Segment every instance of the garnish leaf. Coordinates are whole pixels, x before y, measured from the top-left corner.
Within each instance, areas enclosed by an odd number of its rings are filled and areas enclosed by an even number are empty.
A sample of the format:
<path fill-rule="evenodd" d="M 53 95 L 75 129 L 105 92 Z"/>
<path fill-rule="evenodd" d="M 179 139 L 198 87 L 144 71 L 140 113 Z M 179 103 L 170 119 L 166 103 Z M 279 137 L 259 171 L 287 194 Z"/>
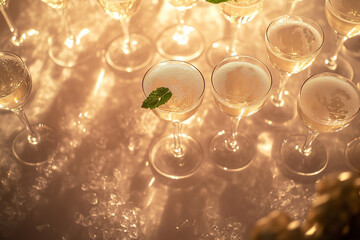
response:
<path fill-rule="evenodd" d="M 226 2 L 230 0 L 206 0 L 207 2 L 215 4 L 218 4 L 222 2 Z"/>
<path fill-rule="evenodd" d="M 170 88 L 160 87 L 150 93 L 148 97 L 143 101 L 141 108 L 148 108 L 153 109 L 158 107 L 166 103 L 172 96 L 172 92 L 168 89 Z"/>

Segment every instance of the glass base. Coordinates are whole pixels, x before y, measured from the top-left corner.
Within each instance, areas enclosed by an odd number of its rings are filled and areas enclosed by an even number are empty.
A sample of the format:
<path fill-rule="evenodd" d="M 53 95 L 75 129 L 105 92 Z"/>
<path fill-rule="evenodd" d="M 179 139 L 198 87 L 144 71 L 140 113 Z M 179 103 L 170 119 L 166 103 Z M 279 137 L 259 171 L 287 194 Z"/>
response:
<path fill-rule="evenodd" d="M 295 118 L 296 114 L 296 101 L 295 97 L 285 90 L 283 97 L 283 101 L 281 104 L 277 102 L 274 101 L 274 95 L 270 96 L 268 100 L 264 105 L 259 113 L 260 118 L 264 119 L 265 123 L 272 126 L 276 127 L 280 127 L 285 125 Z"/>
<path fill-rule="evenodd" d="M 156 46 L 159 53 L 166 58 L 171 59 L 185 61 L 191 60 L 196 58 L 200 56 L 204 49 L 204 38 L 202 34 L 195 28 L 191 26 L 184 25 L 181 31 L 185 34 L 181 34 L 179 30 L 180 26 L 176 25 L 172 25 L 164 30 L 159 36 L 156 41 Z"/>
<path fill-rule="evenodd" d="M 254 158 L 255 154 L 255 150 L 253 142 L 244 134 L 237 133 L 236 140 L 237 144 L 235 148 L 231 148 L 228 143 L 231 133 L 224 131 L 220 131 L 214 136 L 212 138 L 210 142 L 210 151 L 209 153 L 210 157 L 216 166 L 226 171 L 232 171 L 234 172 L 242 170 L 249 166 Z"/>
<path fill-rule="evenodd" d="M 327 152 L 325 146 L 315 139 L 312 145 L 312 149 L 310 155 L 306 156 L 299 151 L 305 142 L 306 136 L 297 135 L 288 138 L 284 140 L 281 146 L 280 152 L 280 156 L 281 166 L 291 173 L 300 176 L 313 176 L 318 174 L 323 171 L 326 167 L 328 163 L 328 157 Z"/>
<path fill-rule="evenodd" d="M 70 67 L 68 68 L 74 67 L 90 59 L 94 54 L 96 49 L 95 46 L 95 42 L 90 40 L 90 32 L 84 31 L 76 36 L 66 36 L 62 34 L 58 34 L 58 35 L 54 37 L 50 37 L 48 40 L 49 48 L 49 55 L 52 60 L 58 65 L 64 67 Z"/>
<path fill-rule="evenodd" d="M 203 151 L 201 146 L 198 141 L 189 136 L 182 134 L 181 137 L 181 145 L 183 149 L 183 156 L 177 157 L 172 153 L 173 147 L 174 139 L 172 135 L 162 138 L 158 141 L 155 144 L 152 148 L 149 155 L 151 164 L 156 171 L 160 174 L 166 177 L 173 179 L 182 179 L 187 178 L 195 174 L 199 168 L 201 164 L 203 157 Z"/>
<path fill-rule="evenodd" d="M 232 43 L 230 38 L 224 38 L 216 41 L 211 44 L 212 45 L 208 47 L 206 54 L 207 61 L 208 63 L 211 67 L 215 67 L 219 62 L 228 57 L 238 55 L 238 52 L 233 52 L 232 49 Z M 240 41 L 236 40 L 234 47 L 238 50 L 242 48 Z"/>
<path fill-rule="evenodd" d="M 12 151 L 16 159 L 26 165 L 34 166 L 38 166 L 43 164 L 49 161 L 57 153 L 58 147 L 58 137 L 56 132 L 51 128 L 47 126 L 42 124 L 32 126 L 34 131 L 39 134 L 40 140 L 38 144 L 31 144 L 28 140 L 28 133 L 25 129 L 18 133 L 15 137 L 12 144 Z"/>
<path fill-rule="evenodd" d="M 340 56 L 339 55 L 336 62 L 336 66 L 332 67 L 331 67 L 325 63 L 329 61 L 328 60 L 329 56 L 326 54 L 320 54 L 312 65 L 310 69 L 311 75 L 312 75 L 325 72 L 330 72 L 338 74 L 347 78 L 351 80 L 353 79 L 354 75 L 353 67 L 351 65 L 346 59 Z"/>
<path fill-rule="evenodd" d="M 108 64 L 115 69 L 121 71 L 131 72 L 139 70 L 145 67 L 150 64 L 153 58 L 154 54 L 154 50 L 153 45 L 150 39 L 142 35 L 136 34 L 131 34 L 130 37 L 129 48 L 126 43 L 127 40 L 124 35 L 117 38 L 111 42 L 106 52 L 105 57 Z"/>
<path fill-rule="evenodd" d="M 360 137 L 358 137 L 349 142 L 346 147 L 345 152 L 347 162 L 351 168 L 351 169 L 360 173 Z"/>

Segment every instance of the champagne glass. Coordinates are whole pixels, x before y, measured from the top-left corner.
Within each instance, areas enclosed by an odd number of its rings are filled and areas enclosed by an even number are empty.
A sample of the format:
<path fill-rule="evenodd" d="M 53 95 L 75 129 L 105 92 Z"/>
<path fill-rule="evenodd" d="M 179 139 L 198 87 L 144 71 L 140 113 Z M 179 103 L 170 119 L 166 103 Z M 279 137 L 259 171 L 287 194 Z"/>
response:
<path fill-rule="evenodd" d="M 357 137 L 352 140 L 346 145 L 345 152 L 346 159 L 348 164 L 353 170 L 358 172 L 359 174 L 360 172 L 360 137 Z"/>
<path fill-rule="evenodd" d="M 177 12 L 177 24 L 168 27 L 162 31 L 156 41 L 157 51 L 163 56 L 167 58 L 186 61 L 194 59 L 198 57 L 203 52 L 204 48 L 204 37 L 195 27 L 191 26 L 185 24 L 184 19 L 185 14 L 187 9 L 189 9 L 196 5 L 199 0 L 169 0 L 169 2 L 172 6 L 176 8 Z"/>
<path fill-rule="evenodd" d="M 153 46 L 151 40 L 142 35 L 129 32 L 129 25 L 131 16 L 133 16 L 140 6 L 142 0 L 97 0 L 108 15 L 115 19 L 120 20 L 123 32 L 123 35 L 117 38 L 110 43 L 105 55 L 107 63 L 112 67 L 120 71 L 132 72 L 141 69 L 151 62 L 154 54 Z"/>
<path fill-rule="evenodd" d="M 0 0 L 0 10 L 5 20 L 7 25 L 8 25 L 9 29 L 12 34 L 11 43 L 16 46 L 18 47 L 19 46 L 27 39 L 32 36 L 40 34 L 39 33 L 39 32 L 33 29 L 31 29 L 21 34 L 19 32 L 12 18 L 7 9 L 8 4 L 8 0 Z"/>
<path fill-rule="evenodd" d="M 50 160 L 57 151 L 58 144 L 58 140 L 56 132 L 48 126 L 42 123 L 34 125 L 30 124 L 24 112 L 23 106 L 26 102 L 30 94 L 32 86 L 32 81 L 31 76 L 23 60 L 18 56 L 10 52 L 0 52 L 0 109 L 10 110 L 16 114 L 25 126 L 25 129 L 18 133 L 15 137 L 12 143 L 12 151 L 15 157 L 21 162 L 27 165 L 35 166 L 43 164 Z"/>
<path fill-rule="evenodd" d="M 360 1 L 356 0 L 326 0 L 325 7 L 325 15 L 328 22 L 331 28 L 336 34 L 336 44 L 334 49 L 332 52 L 321 54 L 319 57 L 319 61 L 316 62 L 312 68 L 313 72 L 319 73 L 322 72 L 330 72 L 337 73 L 343 76 L 352 80 L 354 76 L 354 72 L 352 67 L 350 63 L 344 58 L 338 55 L 345 41 L 350 38 L 354 37 L 360 34 Z"/>
<path fill-rule="evenodd" d="M 146 98 L 151 92 L 159 87 L 164 87 L 169 88 L 173 95 L 167 103 L 153 110 L 156 115 L 161 119 L 168 121 L 172 123 L 172 134 L 162 138 L 155 143 L 150 149 L 149 158 L 152 165 L 157 172 L 166 177 L 174 179 L 182 179 L 192 176 L 200 166 L 203 158 L 203 153 L 202 148 L 198 141 L 190 136 L 181 133 L 181 123 L 192 116 L 198 109 L 203 99 L 205 87 L 205 81 L 200 71 L 194 66 L 186 62 L 171 60 L 156 64 L 147 71 L 142 82 L 142 89 Z"/>
<path fill-rule="evenodd" d="M 60 11 L 62 19 L 62 27 L 59 31 L 55 36 L 48 39 L 49 47 L 49 55 L 52 60 L 58 65 L 64 67 L 74 67 L 81 63 L 86 61 L 91 58 L 94 53 L 94 44 L 91 40 L 89 34 L 90 33 L 89 29 L 85 28 L 80 31 L 76 36 L 71 29 L 69 22 L 70 20 L 68 12 L 68 0 L 40 0 L 45 3 L 52 8 Z"/>
<path fill-rule="evenodd" d="M 324 170 L 328 162 L 328 157 L 326 149 L 324 145 L 316 139 L 320 132 L 336 132 L 346 127 L 359 111 L 360 107 L 360 95 L 358 90 L 354 83 L 340 75 L 332 73 L 321 73 L 308 78 L 303 84 L 300 90 L 297 103 L 299 116 L 302 121 L 308 128 L 308 132 L 307 136 L 298 135 L 289 137 L 283 141 L 280 152 L 281 162 L 285 169 L 296 175 L 305 176 L 312 176 L 317 174 Z"/>
<path fill-rule="evenodd" d="M 241 44 L 238 39 L 238 35 L 241 25 L 251 21 L 257 14 L 258 12 L 262 10 L 264 0 L 240 0 L 236 1 L 232 1 L 224 2 L 219 4 L 220 10 L 227 20 L 231 23 L 232 29 L 232 38 L 223 38 L 216 41 L 207 49 L 207 60 L 210 65 L 214 66 L 222 60 L 227 57 L 232 56 L 239 55 L 241 51 Z"/>
<path fill-rule="evenodd" d="M 322 48 L 324 40 L 324 35 L 320 26 L 312 20 L 304 17 L 284 15 L 273 20 L 269 25 L 265 34 L 265 40 L 268 56 L 274 67 L 279 70 L 279 85 L 276 92 L 271 95 L 270 100 L 266 104 L 262 113 L 263 118 L 267 124 L 275 126 L 280 126 L 286 123 L 295 117 L 296 111 L 294 98 L 285 88 L 287 82 L 293 74 L 298 73 L 302 71 L 311 65 Z"/>
<path fill-rule="evenodd" d="M 214 68 L 211 78 L 213 96 L 216 104 L 224 113 L 231 117 L 233 121 L 231 131 L 222 130 L 212 137 L 210 144 L 210 156 L 216 165 L 222 169 L 228 171 L 239 171 L 247 167 L 251 162 L 255 154 L 255 149 L 251 140 L 244 134 L 238 132 L 238 127 L 241 119 L 257 112 L 262 106 L 268 97 L 272 86 L 272 78 L 269 69 L 261 62 L 254 58 L 246 56 L 233 56 L 223 60 Z"/>

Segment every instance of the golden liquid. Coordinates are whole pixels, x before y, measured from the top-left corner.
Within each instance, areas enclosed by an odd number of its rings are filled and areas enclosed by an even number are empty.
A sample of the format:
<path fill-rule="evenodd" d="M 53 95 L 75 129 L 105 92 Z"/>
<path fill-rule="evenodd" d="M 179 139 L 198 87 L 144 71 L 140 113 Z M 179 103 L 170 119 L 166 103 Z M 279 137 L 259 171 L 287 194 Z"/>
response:
<path fill-rule="evenodd" d="M 28 98 L 30 94 L 32 85 L 31 82 L 31 78 L 27 71 L 16 61 L 9 59 L 2 59 L 0 62 L 0 109 L 14 109 L 20 107 L 25 103 Z"/>
<path fill-rule="evenodd" d="M 227 20 L 235 24 L 246 23 L 252 20 L 258 12 L 262 10 L 264 0 L 237 0 L 236 2 L 234 1 L 230 1 L 223 3 L 219 4 L 222 12 Z"/>
<path fill-rule="evenodd" d="M 153 91 L 159 87 L 166 86 L 171 86 L 170 89 L 175 88 L 177 89 L 176 93 L 172 90 L 173 95 L 167 103 L 153 110 L 156 115 L 160 118 L 164 120 L 171 121 L 183 121 L 191 117 L 196 112 L 202 101 L 202 98 L 199 102 L 196 96 L 196 93 L 192 87 L 183 82 L 182 82 L 177 79 L 165 79 L 157 78 L 152 84 Z"/>
<path fill-rule="evenodd" d="M 359 110 L 360 104 L 360 96 L 356 88 L 356 87 L 345 81 L 334 77 L 320 77 L 317 79 L 309 79 L 313 82 L 303 86 L 300 99 L 298 102 L 298 111 L 300 118 L 303 122 L 306 125 L 311 129 L 321 132 L 332 132 L 340 130 L 347 126 Z"/>
<path fill-rule="evenodd" d="M 43 2 L 47 4 L 51 7 L 55 9 L 60 9 L 64 8 L 67 4 L 68 0 L 40 0 Z"/>
<path fill-rule="evenodd" d="M 232 62 L 219 67 L 218 71 L 223 73 L 213 75 L 213 85 L 215 89 L 213 89 L 213 94 L 215 102 L 222 111 L 226 114 L 233 117 L 245 117 L 256 113 L 262 106 L 267 98 L 266 97 L 269 92 L 271 85 L 271 78 L 259 67 L 250 63 Z"/>
<path fill-rule="evenodd" d="M 327 20 L 331 28 L 338 34 L 342 36 L 350 38 L 360 34 L 360 0 L 330 0 L 326 2 L 325 12 Z M 331 5 L 329 1 L 332 3 Z"/>
<path fill-rule="evenodd" d="M 128 18 L 132 16 L 138 9 L 140 5 L 141 1 L 139 0 L 98 0 L 98 1 L 107 14 L 111 16 L 112 18 L 120 20 Z"/>
<path fill-rule="evenodd" d="M 279 70 L 289 73 L 296 73 L 303 70 L 312 64 L 319 52 L 323 41 L 321 33 L 317 31 L 314 27 L 306 23 L 298 21 L 291 20 L 286 23 L 275 23 L 268 28 L 267 35 L 267 43 L 266 41 L 267 52 L 271 62 Z"/>
<path fill-rule="evenodd" d="M 169 0 L 169 3 L 173 6 L 179 9 L 179 10 L 188 9 L 194 6 L 199 0 Z"/>

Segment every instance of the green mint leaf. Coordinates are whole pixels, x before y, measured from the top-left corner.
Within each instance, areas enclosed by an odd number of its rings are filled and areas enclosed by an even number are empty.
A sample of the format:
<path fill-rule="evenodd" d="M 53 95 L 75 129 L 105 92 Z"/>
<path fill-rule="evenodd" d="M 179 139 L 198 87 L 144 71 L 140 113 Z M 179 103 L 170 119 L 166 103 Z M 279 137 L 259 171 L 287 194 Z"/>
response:
<path fill-rule="evenodd" d="M 153 109 L 158 107 L 166 103 L 172 96 L 172 95 L 171 91 L 167 88 L 163 87 L 160 87 L 150 93 L 148 97 L 143 101 L 141 108 L 148 108 Z"/>
<path fill-rule="evenodd" d="M 218 4 L 222 2 L 226 2 L 230 0 L 206 0 L 207 2 L 215 4 Z"/>

